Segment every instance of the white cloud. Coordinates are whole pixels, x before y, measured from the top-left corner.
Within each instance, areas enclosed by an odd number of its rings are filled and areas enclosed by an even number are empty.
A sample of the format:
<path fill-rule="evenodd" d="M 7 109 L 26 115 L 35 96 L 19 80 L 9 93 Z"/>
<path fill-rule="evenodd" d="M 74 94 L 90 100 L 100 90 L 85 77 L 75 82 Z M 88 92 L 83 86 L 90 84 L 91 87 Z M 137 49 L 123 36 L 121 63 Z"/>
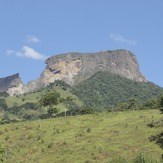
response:
<path fill-rule="evenodd" d="M 38 43 L 42 41 L 35 36 L 31 35 L 27 35 L 26 38 L 25 42 L 36 43 Z"/>
<path fill-rule="evenodd" d="M 110 33 L 109 35 L 110 39 L 115 40 L 113 41 L 125 43 L 131 45 L 136 45 L 136 41 L 135 40 L 131 40 L 123 37 L 122 35 L 115 33 Z"/>
<path fill-rule="evenodd" d="M 6 53 L 8 55 L 14 55 L 18 57 L 22 57 L 29 58 L 36 60 L 45 60 L 47 57 L 46 56 L 42 54 L 27 46 L 23 46 L 21 50 L 22 51 L 7 50 Z"/>

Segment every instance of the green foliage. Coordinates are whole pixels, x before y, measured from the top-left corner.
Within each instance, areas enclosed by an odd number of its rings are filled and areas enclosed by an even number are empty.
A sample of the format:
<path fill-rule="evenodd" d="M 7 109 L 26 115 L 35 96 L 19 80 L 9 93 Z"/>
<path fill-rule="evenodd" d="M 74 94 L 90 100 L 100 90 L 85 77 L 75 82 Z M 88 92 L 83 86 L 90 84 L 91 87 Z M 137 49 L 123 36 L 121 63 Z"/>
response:
<path fill-rule="evenodd" d="M 84 105 L 83 105 L 80 110 L 79 114 L 83 115 L 86 114 L 94 114 L 95 112 L 95 111 L 92 107 Z"/>
<path fill-rule="evenodd" d="M 134 98 L 130 98 L 132 99 L 129 99 L 129 104 L 128 109 L 131 110 L 137 110 L 138 108 L 138 100 Z"/>
<path fill-rule="evenodd" d="M 64 104 L 68 109 L 70 109 L 70 105 L 73 101 L 74 99 L 70 96 L 68 96 L 68 97 L 60 99 L 60 102 Z"/>
<path fill-rule="evenodd" d="M 8 106 L 7 108 L 6 100 L 4 99 L 0 99 L 0 110 L 7 110 Z"/>
<path fill-rule="evenodd" d="M 158 163 L 158 161 L 157 160 L 153 160 L 151 157 L 143 155 L 144 154 L 139 154 L 134 158 L 133 163 Z M 160 160 L 159 162 L 161 162 Z"/>
<path fill-rule="evenodd" d="M 117 111 L 124 111 L 128 110 L 129 106 L 129 103 L 127 102 L 119 102 L 113 109 Z"/>
<path fill-rule="evenodd" d="M 0 145 L 0 163 L 4 163 L 6 159 L 5 157 L 5 153 L 6 151 L 4 145 L 3 147 L 1 143 Z"/>
<path fill-rule="evenodd" d="M 161 95 L 160 97 L 159 95 L 158 104 L 161 112 L 163 115 L 163 95 Z"/>
<path fill-rule="evenodd" d="M 38 111 L 29 109 L 28 110 L 24 109 L 21 109 L 18 113 L 18 117 L 25 120 L 35 120 L 39 118 L 40 114 Z"/>
<path fill-rule="evenodd" d="M 100 110 L 105 109 L 109 110 L 118 103 L 123 102 L 127 102 L 128 100 L 133 98 L 138 100 L 141 104 L 153 97 L 157 96 L 162 93 L 163 93 L 163 89 L 156 85 L 152 83 L 146 82 L 148 83 L 139 82 L 135 82 L 131 80 L 125 78 L 118 75 L 113 74 L 106 72 L 98 72 L 93 76 L 85 81 L 74 87 L 73 87 L 71 91 L 81 99 L 87 106 L 91 106 L 92 107 L 96 110 Z M 133 110 L 133 106 L 129 105 Z"/>
<path fill-rule="evenodd" d="M 4 113 L 2 119 L 3 120 L 8 120 L 6 121 L 10 120 L 9 116 L 9 112 L 7 111 L 5 112 Z"/>
<path fill-rule="evenodd" d="M 9 162 L 7 161 L 9 156 L 8 153 L 7 148 L 6 150 L 5 146 L 0 143 L 0 163 L 5 163 Z"/>
<path fill-rule="evenodd" d="M 50 106 L 48 109 L 48 111 L 47 111 L 50 117 L 52 116 L 52 114 L 58 113 L 58 109 L 54 107 Z"/>
<path fill-rule="evenodd" d="M 153 98 L 147 101 L 143 104 L 142 109 L 155 109 L 159 108 L 158 98 Z"/>
<path fill-rule="evenodd" d="M 14 122 L 17 118 L 16 123 L 18 119 L 21 120 L 32 120 L 37 119 L 37 116 L 42 119 L 46 118 L 46 119 L 51 117 L 48 112 L 48 108 L 50 107 L 57 108 L 58 114 L 62 115 L 61 114 L 61 112 L 68 111 L 68 115 L 70 115 L 75 114 L 77 110 L 80 110 L 80 105 L 81 107 L 82 103 L 77 96 L 74 95 L 68 91 L 70 87 L 69 85 L 65 84 L 65 82 L 61 81 L 55 81 L 57 82 L 51 84 L 45 88 L 41 90 L 34 92 L 21 95 L 17 96 L 0 97 L 0 117 L 3 118 L 3 113 L 7 111 L 8 113 L 9 111 L 9 115 L 10 121 L 6 120 L 0 121 L 1 124 Z M 42 104 L 39 102 L 43 99 L 45 100 L 41 102 L 44 103 L 44 106 L 39 104 Z M 51 105 L 49 105 L 45 106 L 46 102 Z M 51 97 L 52 93 L 55 96 Z M 64 98 L 64 101 L 59 101 Z M 2 93 L 3 96 L 6 96 L 4 95 L 6 94 Z M 49 97 L 44 96 L 49 95 Z M 56 99 L 55 97 L 57 97 L 57 101 Z M 47 100 L 45 99 L 50 98 Z"/>
<path fill-rule="evenodd" d="M 13 105 L 12 107 L 8 109 L 8 112 L 15 115 L 19 115 L 22 114 L 22 110 L 26 112 L 28 112 L 25 110 L 35 110 L 35 111 L 40 109 L 39 105 L 36 103 L 30 102 L 28 102 L 26 103 L 19 106 L 18 107 L 17 103 L 14 103 L 14 107 Z"/>
<path fill-rule="evenodd" d="M 0 92 L 0 97 L 5 97 L 5 98 L 9 96 L 10 95 L 6 92 Z"/>
<path fill-rule="evenodd" d="M 64 81 L 60 80 L 56 80 L 53 84 L 50 85 L 53 85 L 58 86 L 64 90 L 68 90 L 70 87 L 70 85 L 66 84 Z"/>
<path fill-rule="evenodd" d="M 110 161 L 107 163 L 129 163 L 126 159 L 121 157 L 116 157 L 118 158 L 114 158 Z"/>
<path fill-rule="evenodd" d="M 41 118 L 47 118 L 52 117 L 53 112 L 54 113 L 57 113 L 58 111 L 58 109 L 52 105 L 57 105 L 59 102 L 60 97 L 60 93 L 59 93 L 55 91 L 48 93 L 43 96 L 40 100 L 41 101 L 39 101 L 42 106 L 47 107 L 48 105 L 48 111 L 47 109 L 48 114 L 46 115 L 42 115 Z"/>
<path fill-rule="evenodd" d="M 158 144 L 163 150 L 163 132 L 160 133 L 154 136 L 153 135 L 149 137 L 149 139 L 152 143 L 152 141 L 156 142 L 156 144 Z"/>
<path fill-rule="evenodd" d="M 58 101 L 60 97 L 60 93 L 59 93 L 55 91 L 45 94 L 42 98 L 41 96 L 40 104 L 45 107 L 48 106 L 52 105 L 56 105 L 60 102 Z"/>

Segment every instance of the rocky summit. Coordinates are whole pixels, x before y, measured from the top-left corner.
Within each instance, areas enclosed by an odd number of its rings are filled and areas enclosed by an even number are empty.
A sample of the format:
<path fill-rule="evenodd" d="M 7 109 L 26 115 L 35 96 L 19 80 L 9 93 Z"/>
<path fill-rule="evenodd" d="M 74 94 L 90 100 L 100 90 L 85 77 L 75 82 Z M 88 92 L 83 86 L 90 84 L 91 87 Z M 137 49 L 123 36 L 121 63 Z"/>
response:
<path fill-rule="evenodd" d="M 17 94 L 22 94 L 23 92 L 23 90 L 24 86 L 20 77 L 19 78 L 19 73 L 16 74 L 2 78 L 0 78 L 0 92 L 5 92 L 7 91 L 10 95 Z"/>
<path fill-rule="evenodd" d="M 73 86 L 78 84 L 94 75 L 96 73 L 100 71 L 105 71 L 120 75 L 120 76 L 139 82 L 147 82 L 147 81 L 144 76 L 140 72 L 138 63 L 135 56 L 132 52 L 125 50 L 116 50 L 110 51 L 104 51 L 96 53 L 69 53 L 57 55 L 55 55 L 47 59 L 45 62 L 47 65 L 45 69 L 37 80 L 31 81 L 25 86 L 24 87 L 20 81 L 19 84 L 14 85 L 14 87 L 9 85 L 5 86 L 2 81 L 4 80 L 2 78 L 1 80 L 0 87 L 0 91 L 4 91 L 8 89 L 8 93 L 12 95 L 15 94 L 13 93 L 19 94 L 27 92 L 31 92 L 42 88 L 45 87 L 56 80 L 62 80 L 66 82 L 68 84 Z"/>

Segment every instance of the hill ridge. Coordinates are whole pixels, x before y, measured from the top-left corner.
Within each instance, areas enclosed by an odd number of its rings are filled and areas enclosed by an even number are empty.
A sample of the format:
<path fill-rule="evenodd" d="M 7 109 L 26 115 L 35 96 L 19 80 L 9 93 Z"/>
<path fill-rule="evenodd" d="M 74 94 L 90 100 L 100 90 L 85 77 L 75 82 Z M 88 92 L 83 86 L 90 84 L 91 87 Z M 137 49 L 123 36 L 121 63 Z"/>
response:
<path fill-rule="evenodd" d="M 123 77 L 130 79 L 134 81 L 143 82 L 147 82 L 147 80 L 142 74 L 139 69 L 139 65 L 137 61 L 136 57 L 132 52 L 125 50 L 121 49 L 119 50 L 110 50 L 93 53 L 83 53 L 75 52 L 56 55 L 49 57 L 45 62 L 47 66 L 46 67 L 43 71 L 38 79 L 31 81 L 26 85 L 23 85 L 21 80 L 19 76 L 17 76 L 19 79 L 19 84 L 14 87 L 8 87 L 7 91 L 11 95 L 16 95 L 35 91 L 45 87 L 57 80 L 62 80 L 66 83 L 72 86 L 77 85 L 82 82 L 86 80 L 96 73 L 100 71 L 105 71 L 122 76 Z M 0 87 L 2 87 L 1 84 Z"/>

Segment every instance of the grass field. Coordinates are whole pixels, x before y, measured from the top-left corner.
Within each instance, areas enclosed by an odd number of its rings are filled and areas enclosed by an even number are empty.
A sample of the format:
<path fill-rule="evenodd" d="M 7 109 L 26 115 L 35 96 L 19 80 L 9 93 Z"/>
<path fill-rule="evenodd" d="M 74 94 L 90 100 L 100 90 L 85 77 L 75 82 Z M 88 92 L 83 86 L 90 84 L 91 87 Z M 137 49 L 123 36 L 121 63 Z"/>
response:
<path fill-rule="evenodd" d="M 161 127 L 155 128 L 151 128 L 147 126 L 150 122 L 159 120 L 162 116 L 158 110 L 146 110 L 142 111 L 130 111 L 114 113 L 101 113 L 92 115 L 88 115 L 69 117 L 62 117 L 58 118 L 34 121 L 28 121 L 11 124 L 0 125 L 0 142 L 4 145 L 7 150 L 6 154 L 7 162 L 12 163 L 61 163 L 107 163 L 114 158 L 119 157 L 125 158 L 131 161 L 134 157 L 140 153 L 144 155 L 159 161 L 163 151 L 160 147 L 153 142 L 149 141 L 148 137 L 159 133 L 162 129 Z"/>

